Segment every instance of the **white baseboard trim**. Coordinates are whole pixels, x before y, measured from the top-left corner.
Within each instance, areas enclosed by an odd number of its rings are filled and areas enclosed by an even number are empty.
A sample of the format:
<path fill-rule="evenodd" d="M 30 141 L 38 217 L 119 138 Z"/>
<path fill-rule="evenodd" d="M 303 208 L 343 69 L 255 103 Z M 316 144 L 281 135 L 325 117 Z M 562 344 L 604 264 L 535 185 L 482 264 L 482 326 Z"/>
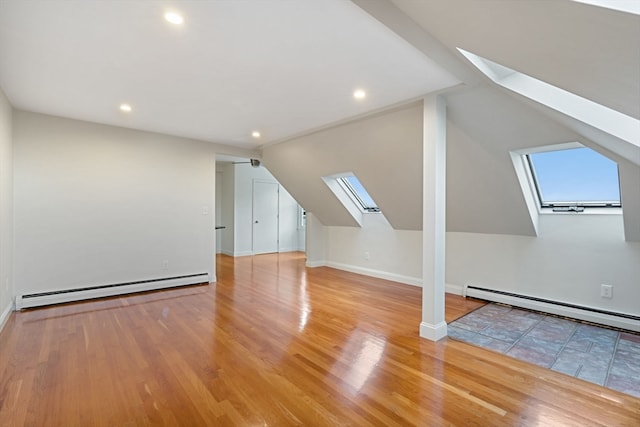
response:
<path fill-rule="evenodd" d="M 432 324 L 424 322 L 421 322 L 420 327 L 420 336 L 429 340 L 433 341 L 437 341 L 447 336 L 447 325 L 444 321 L 437 324 Z"/>
<path fill-rule="evenodd" d="M 291 252 L 297 252 L 300 250 L 296 247 L 287 247 L 283 248 L 279 248 L 278 252 L 280 253 Z"/>
<path fill-rule="evenodd" d="M 392 281 L 418 287 L 422 287 L 422 279 L 378 270 L 365 268 L 357 266 L 329 261 L 328 262 L 322 261 L 311 262 L 307 261 L 307 267 L 313 267 L 326 266 L 342 270 L 364 275 Z M 464 287 L 459 285 L 449 284 L 445 284 L 445 292 L 448 293 L 458 295 L 463 295 Z"/>
<path fill-rule="evenodd" d="M 581 308 L 564 306 L 560 303 L 547 302 L 518 297 L 517 295 L 506 295 L 465 287 L 465 296 L 469 296 L 491 301 L 529 309 L 571 318 L 633 331 L 640 332 L 640 321 L 624 317 L 625 315 L 618 316 L 614 313 L 610 314 L 594 311 L 590 311 L 588 307 Z"/>
<path fill-rule="evenodd" d="M 364 275 L 401 283 L 419 287 L 422 287 L 422 281 L 421 279 L 378 270 L 371 269 L 329 261 L 325 264 L 330 267 L 342 270 Z"/>
<path fill-rule="evenodd" d="M 223 249 L 221 252 L 221 254 L 233 257 L 234 255 L 235 254 L 231 251 L 225 250 Z"/>
<path fill-rule="evenodd" d="M 0 316 L 0 331 L 1 333 L 8 320 L 11 314 L 14 310 L 14 308 L 13 303 L 9 303 Z"/>
<path fill-rule="evenodd" d="M 313 268 L 325 266 L 327 265 L 325 261 L 311 261 L 307 260 L 305 265 L 307 266 L 305 267 Z"/>
<path fill-rule="evenodd" d="M 160 279 L 150 281 L 143 283 L 134 283 L 121 286 L 120 285 L 94 289 L 80 289 L 76 290 L 72 289 L 62 291 L 42 292 L 36 292 L 18 295 L 15 302 L 16 309 L 21 310 L 19 309 L 48 305 L 92 299 L 155 290 L 170 288 L 212 281 L 210 275 L 205 273 L 201 275 L 164 280 Z"/>
<path fill-rule="evenodd" d="M 230 256 L 236 257 L 249 256 L 250 256 L 254 255 L 253 251 L 240 251 L 236 252 L 232 252 L 234 253 Z"/>

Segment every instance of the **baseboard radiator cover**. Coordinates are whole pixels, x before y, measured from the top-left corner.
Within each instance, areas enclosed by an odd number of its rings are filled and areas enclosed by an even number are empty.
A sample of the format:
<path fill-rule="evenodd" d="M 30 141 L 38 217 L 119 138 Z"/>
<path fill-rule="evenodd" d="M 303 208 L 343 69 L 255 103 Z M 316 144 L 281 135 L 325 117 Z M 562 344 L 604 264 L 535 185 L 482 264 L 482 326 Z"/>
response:
<path fill-rule="evenodd" d="M 158 278 L 128 282 L 67 289 L 18 295 L 16 298 L 15 306 L 17 310 L 34 307 L 113 296 L 147 291 L 206 283 L 210 282 L 208 273 L 196 273 L 192 274 L 170 277 Z"/>
<path fill-rule="evenodd" d="M 464 296 L 476 298 L 488 301 L 501 303 L 556 315 L 632 331 L 640 332 L 640 316 L 623 313 L 613 312 L 596 308 L 561 302 L 525 295 L 467 285 L 464 290 Z"/>

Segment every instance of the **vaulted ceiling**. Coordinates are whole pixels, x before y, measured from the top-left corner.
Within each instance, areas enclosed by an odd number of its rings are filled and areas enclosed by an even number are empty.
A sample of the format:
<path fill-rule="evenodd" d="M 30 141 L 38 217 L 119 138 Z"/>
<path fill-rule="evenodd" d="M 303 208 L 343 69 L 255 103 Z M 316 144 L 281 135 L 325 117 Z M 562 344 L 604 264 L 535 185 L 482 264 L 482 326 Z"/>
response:
<path fill-rule="evenodd" d="M 34 1 L 2 0 L 0 4 L 0 85 L 15 108 L 55 115 L 181 136 L 265 151 L 265 165 L 300 191 L 289 191 L 302 202 L 307 196 L 303 192 L 316 185 L 321 173 L 347 171 L 340 153 L 323 156 L 323 168 L 304 168 L 300 162 L 275 161 L 275 143 L 323 144 L 321 135 L 332 135 L 331 128 L 351 122 L 355 133 L 367 134 L 359 128 L 367 116 L 395 107 L 404 108 L 428 93 L 441 92 L 448 102 L 448 186 L 447 219 L 449 230 L 530 235 L 535 234 L 508 151 L 577 140 L 620 162 L 626 234 L 640 241 L 640 144 L 626 143 L 596 127 L 495 84 L 471 64 L 457 49 L 462 49 L 612 109 L 636 120 L 640 119 L 640 16 L 574 1 L 433 0 L 207 1 L 156 2 L 139 0 L 123 2 L 93 2 L 69 0 Z M 388 204 L 391 224 L 400 228 L 419 229 L 421 210 L 419 203 L 407 208 L 398 207 L 399 200 L 421 200 L 421 180 L 403 180 L 402 196 L 371 170 L 372 157 L 351 155 L 350 172 L 359 170 L 369 191 Z M 394 140 L 378 146 L 387 164 L 381 169 L 380 159 L 373 160 L 379 170 L 415 170 L 422 159 L 412 150 L 393 152 Z M 311 203 L 326 211 L 326 225 L 352 225 L 328 193 L 318 190 Z M 183 13 L 185 24 L 176 28 L 162 19 L 167 9 Z M 357 100 L 351 95 L 356 88 L 368 91 L 365 99 Z M 121 102 L 131 103 L 133 111 L 127 114 L 117 110 Z M 260 139 L 250 137 L 253 131 L 261 131 Z M 361 149 L 366 154 L 365 137 Z"/>

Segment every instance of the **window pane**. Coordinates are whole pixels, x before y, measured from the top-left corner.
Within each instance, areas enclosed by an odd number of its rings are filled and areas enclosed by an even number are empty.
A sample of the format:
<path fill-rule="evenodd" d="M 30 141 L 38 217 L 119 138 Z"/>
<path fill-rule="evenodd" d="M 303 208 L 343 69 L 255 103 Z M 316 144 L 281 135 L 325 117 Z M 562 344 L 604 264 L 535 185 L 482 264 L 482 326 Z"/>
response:
<path fill-rule="evenodd" d="M 352 175 L 353 176 L 348 176 L 344 178 L 348 183 L 356 194 L 360 199 L 364 205 L 363 208 L 374 208 L 378 206 L 376 204 L 356 177 Z"/>
<path fill-rule="evenodd" d="M 563 203 L 588 203 L 607 202 L 620 203 L 620 194 L 617 164 L 587 147 L 529 154 L 542 204 Z"/>

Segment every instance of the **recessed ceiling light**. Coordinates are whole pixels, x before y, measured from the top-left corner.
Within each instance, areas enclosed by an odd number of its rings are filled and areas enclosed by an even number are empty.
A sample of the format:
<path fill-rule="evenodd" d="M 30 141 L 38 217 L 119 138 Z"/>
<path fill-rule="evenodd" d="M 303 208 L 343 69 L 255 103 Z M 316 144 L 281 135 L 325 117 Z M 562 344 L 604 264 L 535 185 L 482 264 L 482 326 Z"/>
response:
<path fill-rule="evenodd" d="M 353 97 L 357 99 L 363 99 L 366 97 L 366 93 L 364 90 L 360 89 L 359 89 L 355 91 L 354 90 Z"/>
<path fill-rule="evenodd" d="M 120 110 L 124 112 L 131 112 L 132 110 L 132 109 L 131 105 L 124 103 L 119 106 Z"/>
<path fill-rule="evenodd" d="M 261 135 L 260 132 L 256 131 L 253 131 L 251 135 L 252 135 L 253 138 L 260 138 Z"/>
<path fill-rule="evenodd" d="M 183 16 L 175 12 L 166 12 L 164 15 L 165 20 L 172 24 L 176 25 L 180 25 L 183 24 L 184 20 Z"/>

